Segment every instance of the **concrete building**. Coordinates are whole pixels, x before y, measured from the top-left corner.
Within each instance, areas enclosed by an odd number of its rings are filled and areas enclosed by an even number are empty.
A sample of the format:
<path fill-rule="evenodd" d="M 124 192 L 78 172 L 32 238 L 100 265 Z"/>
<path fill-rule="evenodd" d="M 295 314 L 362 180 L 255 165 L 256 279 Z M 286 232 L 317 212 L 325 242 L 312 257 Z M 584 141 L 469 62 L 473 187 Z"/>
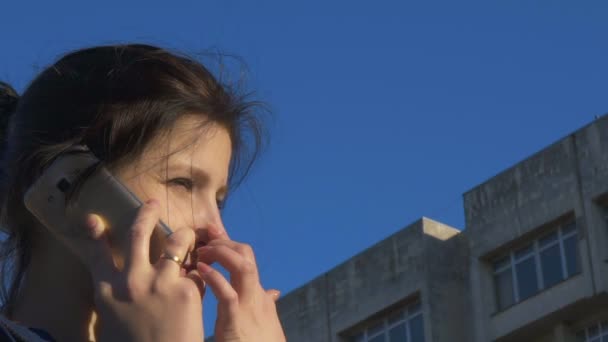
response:
<path fill-rule="evenodd" d="M 393 336 L 399 336 L 403 341 L 406 335 L 440 341 L 469 340 L 470 330 L 461 328 L 469 320 L 461 314 L 461 310 L 469 305 L 467 289 L 468 250 L 466 241 L 457 230 L 437 222 L 424 218 L 372 247 L 282 298 L 278 304 L 279 313 L 289 341 L 377 341 L 365 337 L 373 335 L 375 331 L 386 331 Z M 443 305 L 448 301 L 454 305 Z"/>
<path fill-rule="evenodd" d="M 463 341 L 608 342 L 608 116 L 604 116 L 464 194 L 465 229 L 461 231 L 430 219 L 423 218 L 301 287 L 285 295 L 278 303 L 280 317 L 290 342 L 324 341 L 329 342 L 458 342 Z"/>
<path fill-rule="evenodd" d="M 474 341 L 608 341 L 608 325 L 600 323 L 608 318 L 608 139 L 608 115 L 585 127 L 468 192 L 464 196 L 466 227 L 464 234 L 469 243 L 471 301 L 473 309 L 471 317 Z"/>

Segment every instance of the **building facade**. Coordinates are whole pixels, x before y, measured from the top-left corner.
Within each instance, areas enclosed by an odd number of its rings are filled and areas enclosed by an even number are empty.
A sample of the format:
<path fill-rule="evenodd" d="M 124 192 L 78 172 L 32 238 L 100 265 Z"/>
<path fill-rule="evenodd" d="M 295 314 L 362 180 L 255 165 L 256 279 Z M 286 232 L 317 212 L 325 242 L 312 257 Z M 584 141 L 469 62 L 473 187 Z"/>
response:
<path fill-rule="evenodd" d="M 461 231 L 430 219 L 423 218 L 285 296 L 277 302 L 280 316 L 289 342 L 325 341 L 330 342 L 456 342 L 461 341 L 608 342 L 608 115 L 583 128 L 464 194 L 465 229 Z"/>

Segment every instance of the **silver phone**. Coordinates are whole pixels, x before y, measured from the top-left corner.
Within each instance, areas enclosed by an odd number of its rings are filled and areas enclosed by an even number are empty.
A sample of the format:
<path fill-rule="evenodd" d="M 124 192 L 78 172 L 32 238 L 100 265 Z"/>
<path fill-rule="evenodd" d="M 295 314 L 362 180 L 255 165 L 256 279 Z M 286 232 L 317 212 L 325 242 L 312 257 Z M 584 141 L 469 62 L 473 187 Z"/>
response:
<path fill-rule="evenodd" d="M 100 166 L 98 158 L 85 146 L 78 146 L 62 154 L 45 169 L 42 174 L 25 193 L 24 202 L 27 209 L 45 226 L 52 232 L 61 236 L 77 236 L 82 235 L 82 221 L 87 213 L 94 213 L 100 216 L 109 230 L 109 238 L 120 265 L 125 257 L 121 255 L 119 246 L 125 243 L 129 229 L 134 221 L 138 210 L 143 205 L 141 201 L 104 167 Z M 155 228 L 160 230 L 166 235 L 170 235 L 173 231 L 164 223 L 160 220 Z"/>

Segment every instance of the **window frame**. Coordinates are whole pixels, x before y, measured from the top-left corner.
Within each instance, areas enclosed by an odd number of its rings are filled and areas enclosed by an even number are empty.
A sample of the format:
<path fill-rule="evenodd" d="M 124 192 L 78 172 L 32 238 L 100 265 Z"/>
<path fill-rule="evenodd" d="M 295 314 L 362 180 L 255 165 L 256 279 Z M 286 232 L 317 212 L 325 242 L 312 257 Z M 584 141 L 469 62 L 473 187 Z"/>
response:
<path fill-rule="evenodd" d="M 578 338 L 583 338 L 583 342 L 600 342 L 604 340 L 604 339 L 608 339 L 608 321 L 602 320 L 594 323 L 583 328 L 579 330 L 576 334 Z M 590 330 L 597 327 L 598 335 L 594 336 L 590 336 Z"/>
<path fill-rule="evenodd" d="M 531 241 L 529 240 L 524 244 L 519 245 L 519 247 L 510 249 L 508 253 L 504 253 L 499 257 L 493 259 L 491 263 L 491 272 L 493 285 L 495 304 L 498 311 L 502 311 L 507 309 L 571 278 L 582 273 L 581 265 L 580 250 L 578 243 L 580 236 L 579 228 L 574 218 L 566 221 L 558 225 L 554 228 Z M 561 280 L 546 287 L 543 271 L 541 259 L 541 253 L 557 245 L 559 246 L 561 275 Z M 517 265 L 522 263 L 532 258 L 534 260 L 537 290 L 534 294 L 522 299 L 519 288 L 519 281 L 517 271 Z M 500 307 L 499 295 L 497 285 L 497 276 L 508 270 L 511 272 L 512 304 L 508 305 L 504 307 Z M 578 254 L 576 272 L 569 273 L 565 244 L 565 241 L 576 235 L 577 247 L 576 251 Z M 553 234 L 558 234 L 556 239 L 540 246 L 540 241 L 548 237 Z M 506 259 L 508 263 L 504 264 L 500 267 L 495 267 Z M 522 255 L 518 255 L 522 250 L 531 249 Z M 573 230 L 570 226 L 574 226 Z"/>
<path fill-rule="evenodd" d="M 397 310 L 393 310 L 385 314 L 380 318 L 366 323 L 362 329 L 358 329 L 355 333 L 350 335 L 347 339 L 349 341 L 353 341 L 368 342 L 379 336 L 384 336 L 384 341 L 387 342 L 389 338 L 389 332 L 394 328 L 402 324 L 404 325 L 406 334 L 407 341 L 411 342 L 412 336 L 411 322 L 418 317 L 422 317 L 423 327 L 423 337 L 426 342 L 426 333 L 424 330 L 424 322 L 425 322 L 423 306 L 421 300 L 417 300 L 401 307 Z M 376 328 L 380 325 L 382 325 L 382 330 L 374 331 L 373 335 L 368 333 L 371 328 Z M 395 320 L 395 317 L 400 315 L 399 320 Z"/>

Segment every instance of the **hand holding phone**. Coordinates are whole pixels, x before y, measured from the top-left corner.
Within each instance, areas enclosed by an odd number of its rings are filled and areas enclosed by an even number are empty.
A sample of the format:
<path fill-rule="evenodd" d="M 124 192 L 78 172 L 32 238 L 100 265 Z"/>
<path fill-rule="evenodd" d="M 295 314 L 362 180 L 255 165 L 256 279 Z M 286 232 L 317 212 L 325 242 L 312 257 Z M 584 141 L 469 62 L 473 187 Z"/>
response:
<path fill-rule="evenodd" d="M 99 215 L 108 230 L 108 236 L 118 265 L 121 269 L 125 257 L 122 252 L 129 229 L 134 221 L 142 202 L 103 166 L 95 156 L 86 146 L 78 146 L 62 154 L 45 169 L 42 174 L 27 191 L 24 198 L 25 206 L 43 225 L 58 237 L 83 237 L 86 233 L 82 228 L 82 223 L 86 214 L 93 213 Z M 166 236 L 170 235 L 173 231 L 160 220 L 157 224 L 157 229 L 161 229 Z"/>
<path fill-rule="evenodd" d="M 96 341 L 203 341 L 204 329 L 202 322 L 202 297 L 204 293 L 204 284 L 196 271 L 186 277 L 180 275 L 181 264 L 162 257 L 154 265 L 150 263 L 150 240 L 154 229 L 161 229 L 167 236 L 165 249 L 183 257 L 194 244 L 195 238 L 192 229 L 183 228 L 174 232 L 160 221 L 160 208 L 157 202 L 143 203 L 101 165 L 92 153 L 84 148 L 74 150 L 59 157 L 51 164 L 28 190 L 24 199 L 26 206 L 48 230 L 73 249 L 88 269 L 92 277 L 97 321 L 94 328 Z M 91 213 L 98 215 L 97 229 L 85 226 L 84 219 Z M 98 235 L 88 234 L 96 230 L 105 233 Z"/>

